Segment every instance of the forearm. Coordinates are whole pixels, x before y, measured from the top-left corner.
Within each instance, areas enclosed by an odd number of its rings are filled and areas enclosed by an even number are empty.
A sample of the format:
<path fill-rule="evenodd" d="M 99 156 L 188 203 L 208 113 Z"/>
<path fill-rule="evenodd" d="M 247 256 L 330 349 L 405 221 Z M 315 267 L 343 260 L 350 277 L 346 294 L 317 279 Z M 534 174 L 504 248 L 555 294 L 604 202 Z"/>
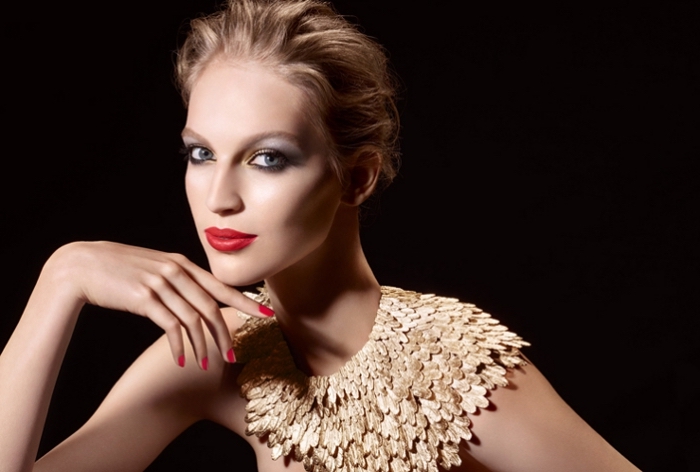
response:
<path fill-rule="evenodd" d="M 0 357 L 0 449 L 0 472 L 30 471 L 35 460 L 53 389 L 80 310 L 84 304 L 67 289 L 67 284 L 52 266 L 53 262 L 50 258 L 40 277 L 20 321 Z"/>
<path fill-rule="evenodd" d="M 209 330 L 217 344 L 218 356 L 229 362 L 234 361 L 230 333 L 216 300 L 248 313 L 261 313 L 259 304 L 216 279 L 210 274 L 180 255 L 102 241 L 74 243 L 59 249 L 47 262 L 18 325 L 0 358 L 0 472 L 28 471 L 32 469 L 54 386 L 80 310 L 85 303 L 148 317 L 164 330 L 170 350 L 169 368 L 181 369 L 187 356 L 194 361 L 187 364 L 196 371 L 207 370 L 209 354 L 205 332 Z M 193 352 L 186 356 L 183 331 L 192 341 Z M 81 449 L 80 454 L 89 456 L 92 451 Z"/>

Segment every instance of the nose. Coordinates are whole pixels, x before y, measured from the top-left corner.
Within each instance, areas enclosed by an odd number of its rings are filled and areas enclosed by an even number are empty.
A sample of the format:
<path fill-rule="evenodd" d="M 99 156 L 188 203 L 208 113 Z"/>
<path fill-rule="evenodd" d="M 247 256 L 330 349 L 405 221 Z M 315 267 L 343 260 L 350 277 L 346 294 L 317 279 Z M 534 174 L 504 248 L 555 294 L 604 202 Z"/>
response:
<path fill-rule="evenodd" d="M 244 203 L 241 194 L 241 184 L 239 176 L 235 168 L 225 166 L 217 165 L 212 178 L 208 193 L 206 202 L 208 209 L 214 213 L 223 215 L 237 213 L 244 209 Z"/>

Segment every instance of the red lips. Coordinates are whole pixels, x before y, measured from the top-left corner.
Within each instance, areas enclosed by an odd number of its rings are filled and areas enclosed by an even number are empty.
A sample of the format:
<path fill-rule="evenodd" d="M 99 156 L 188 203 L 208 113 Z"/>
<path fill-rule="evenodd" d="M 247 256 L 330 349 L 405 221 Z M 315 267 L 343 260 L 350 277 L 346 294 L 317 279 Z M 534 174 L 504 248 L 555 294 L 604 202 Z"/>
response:
<path fill-rule="evenodd" d="M 223 228 L 211 227 L 204 230 L 207 240 L 212 247 L 217 250 L 223 252 L 230 252 L 239 250 L 244 248 L 251 244 L 257 237 L 257 235 L 243 233 L 229 228 Z"/>

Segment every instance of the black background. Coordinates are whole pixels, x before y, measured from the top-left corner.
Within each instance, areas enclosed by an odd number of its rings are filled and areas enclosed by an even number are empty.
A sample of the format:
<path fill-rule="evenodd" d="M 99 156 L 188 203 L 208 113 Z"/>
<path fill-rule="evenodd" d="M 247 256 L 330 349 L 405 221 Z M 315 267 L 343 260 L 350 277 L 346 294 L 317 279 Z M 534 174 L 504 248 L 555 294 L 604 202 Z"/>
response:
<path fill-rule="evenodd" d="M 596 10 L 587 6 L 476 6 L 466 1 L 459 10 L 440 1 L 412 9 L 405 1 L 336 1 L 335 6 L 386 47 L 402 83 L 402 168 L 398 179 L 363 216 L 363 242 L 380 283 L 457 297 L 485 308 L 534 345 L 525 352 L 575 410 L 620 451 L 645 471 L 690 470 L 698 465 L 697 402 L 699 372 L 697 303 L 699 263 L 698 115 L 698 22 L 692 3 L 611 3 Z M 0 342 L 5 343 L 17 321 L 44 261 L 57 247 L 70 241 L 104 239 L 182 253 L 206 267 L 186 205 L 178 137 L 186 115 L 172 81 L 172 55 L 188 18 L 215 9 L 213 1 L 126 1 L 101 3 L 54 2 L 49 6 L 9 6 L 4 15 L 4 89 L 3 244 L 5 309 L 0 317 Z M 143 318 L 89 307 L 81 318 L 60 377 L 41 448 L 43 453 L 81 426 L 126 367 L 160 333 Z M 233 434 L 213 425 L 199 424 L 182 436 L 147 470 L 228 470 L 249 470 L 253 460 Z"/>

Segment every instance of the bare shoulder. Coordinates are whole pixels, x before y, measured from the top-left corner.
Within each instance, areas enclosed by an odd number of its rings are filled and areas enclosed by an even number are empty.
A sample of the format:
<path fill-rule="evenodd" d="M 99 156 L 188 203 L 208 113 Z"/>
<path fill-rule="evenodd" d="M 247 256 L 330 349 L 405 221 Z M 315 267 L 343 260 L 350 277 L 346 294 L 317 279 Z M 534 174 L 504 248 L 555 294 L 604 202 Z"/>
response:
<path fill-rule="evenodd" d="M 489 393 L 490 407 L 471 416 L 473 438 L 465 444 L 461 454 L 468 470 L 497 470 L 545 472 L 550 471 L 635 471 L 639 470 L 623 457 L 599 435 L 565 403 L 535 366 L 529 364 L 509 371 L 507 387 L 498 387 Z"/>
<path fill-rule="evenodd" d="M 239 364 L 227 364 L 217 358 L 216 365 L 220 370 L 217 374 L 215 385 L 207 385 L 207 409 L 204 413 L 205 418 L 226 427 L 234 432 L 247 439 L 245 432 L 246 427 L 245 416 L 245 400 L 241 397 L 237 379 L 243 366 Z M 245 320 L 239 316 L 237 310 L 231 307 L 222 309 L 222 314 L 232 336 L 243 324 Z M 214 356 L 218 355 L 213 351 Z"/>
<path fill-rule="evenodd" d="M 195 422 L 204 419 L 216 420 L 217 416 L 227 417 L 230 421 L 221 423 L 240 434 L 244 431 L 244 406 L 237 403 L 240 396 L 236 394 L 237 366 L 223 361 L 210 336 L 208 340 L 209 370 L 204 371 L 198 367 L 189 343 L 184 368 L 175 365 L 166 337 L 161 337 L 139 356 L 114 386 L 95 413 L 81 428 L 51 451 L 36 464 L 35 470 L 63 471 L 100 470 L 144 470 L 170 442 Z M 228 317 L 229 328 L 234 331 L 241 325 L 237 317 Z"/>
<path fill-rule="evenodd" d="M 236 368 L 223 360 L 210 334 L 206 331 L 208 354 L 208 367 L 206 371 L 199 368 L 190 344 L 186 342 L 186 362 L 184 367 L 176 366 L 173 360 L 166 336 L 161 337 L 136 360 L 114 387 L 105 400 L 102 407 L 107 406 L 121 397 L 131 397 L 130 391 L 144 402 L 157 402 L 168 407 L 177 415 L 189 417 L 193 422 L 208 417 L 207 405 L 209 400 L 218 396 L 222 387 L 222 380 L 232 377 L 231 370 Z M 233 314 L 235 309 L 223 309 L 224 317 L 232 335 L 241 326 L 242 320 Z"/>
<path fill-rule="evenodd" d="M 189 379 L 191 383 L 188 388 L 192 391 L 193 396 L 202 407 L 196 412 L 200 418 L 210 420 L 230 429 L 245 438 L 245 401 L 241 397 L 237 380 L 242 368 L 241 364 L 224 362 L 214 344 L 213 340 L 208 338 L 209 354 L 209 369 L 206 373 L 199 370 L 193 373 L 193 378 Z M 222 309 L 222 314 L 232 336 L 243 324 L 245 320 L 239 316 L 236 309 L 228 307 Z"/>

